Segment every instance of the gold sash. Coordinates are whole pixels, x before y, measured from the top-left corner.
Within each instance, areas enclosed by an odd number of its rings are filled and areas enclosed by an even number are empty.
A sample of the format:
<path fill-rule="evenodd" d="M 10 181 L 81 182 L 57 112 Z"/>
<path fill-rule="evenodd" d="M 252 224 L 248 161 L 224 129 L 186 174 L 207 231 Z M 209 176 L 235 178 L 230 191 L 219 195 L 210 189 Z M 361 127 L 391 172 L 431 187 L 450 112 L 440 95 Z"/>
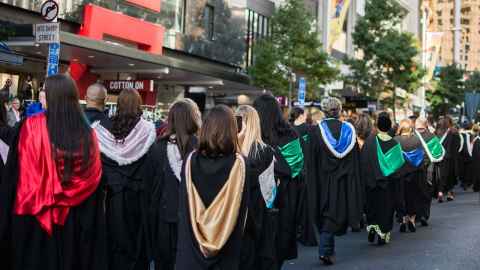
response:
<path fill-rule="evenodd" d="M 241 155 L 237 153 L 235 162 L 230 172 L 229 177 L 226 182 L 209 207 L 206 209 L 202 200 L 193 184 L 191 174 L 191 154 L 187 160 L 185 169 L 187 196 L 190 215 L 190 219 L 194 235 L 199 245 L 199 248 L 203 255 L 207 258 L 216 256 L 228 240 L 236 225 L 237 221 L 239 215 L 245 181 L 245 162 Z"/>

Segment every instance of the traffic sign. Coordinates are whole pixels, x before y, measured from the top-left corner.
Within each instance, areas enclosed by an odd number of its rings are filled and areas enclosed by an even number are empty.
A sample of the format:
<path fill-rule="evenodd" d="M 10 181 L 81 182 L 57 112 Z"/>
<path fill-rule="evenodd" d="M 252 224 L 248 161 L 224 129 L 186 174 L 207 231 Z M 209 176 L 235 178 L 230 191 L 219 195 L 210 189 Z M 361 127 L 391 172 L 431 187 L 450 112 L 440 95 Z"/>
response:
<path fill-rule="evenodd" d="M 300 77 L 299 80 L 298 97 L 298 101 L 300 106 L 303 107 L 305 106 L 306 87 L 306 81 L 304 77 Z"/>
<path fill-rule="evenodd" d="M 58 16 L 59 12 L 59 6 L 57 2 L 53 0 L 49 0 L 45 2 L 44 2 L 41 7 L 41 16 L 47 21 L 51 22 L 56 20 Z"/>
<path fill-rule="evenodd" d="M 49 52 L 47 60 L 47 77 L 58 73 L 59 62 L 60 50 L 60 44 L 58 43 L 53 43 L 49 44 Z"/>
<path fill-rule="evenodd" d="M 44 43 L 48 44 L 53 43 L 59 43 L 59 33 L 60 27 L 59 23 L 46 23 L 42 24 L 36 24 L 35 27 L 35 42 L 38 43 Z"/>

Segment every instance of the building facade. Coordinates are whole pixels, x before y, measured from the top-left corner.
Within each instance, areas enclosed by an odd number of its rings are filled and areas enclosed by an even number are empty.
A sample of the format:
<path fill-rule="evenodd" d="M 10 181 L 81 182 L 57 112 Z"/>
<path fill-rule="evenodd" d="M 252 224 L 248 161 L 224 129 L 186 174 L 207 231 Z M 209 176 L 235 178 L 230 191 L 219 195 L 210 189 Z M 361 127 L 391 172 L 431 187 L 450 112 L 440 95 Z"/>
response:
<path fill-rule="evenodd" d="M 265 0 L 66 0 L 57 0 L 60 10 L 59 14 L 61 49 L 61 72 L 68 71 L 78 83 L 81 96 L 89 84 L 97 81 L 104 82 L 131 80 L 145 81 L 154 81 L 153 93 L 142 93 L 147 103 L 153 105 L 159 104 L 167 108 L 169 103 L 179 97 L 186 96 L 198 99 L 201 107 L 210 107 L 219 100 L 235 103 L 240 99 L 244 102 L 249 102 L 248 96 L 258 95 L 261 91 L 251 85 L 245 69 L 252 62 L 253 42 L 257 39 L 268 34 L 269 24 L 268 17 L 273 13 L 274 3 Z M 24 65 L 11 65 L 0 62 L 0 86 L 8 78 L 13 79 L 15 90 L 22 88 L 27 77 L 34 77 L 35 85 L 39 85 L 45 76 L 45 61 L 47 54 L 47 46 L 33 43 L 33 32 L 18 36 L 20 27 L 43 22 L 39 12 L 44 0 L 0 0 L 0 26 L 10 27 L 18 33 L 8 36 L 5 41 L 13 52 L 24 57 Z"/>
<path fill-rule="evenodd" d="M 480 67 L 480 1 L 476 0 L 461 0 L 461 27 L 460 54 L 459 65 L 464 69 L 468 71 L 478 70 Z M 430 0 L 432 9 L 429 15 L 430 19 L 430 32 L 442 32 L 442 39 L 438 64 L 441 66 L 446 66 L 454 63 L 454 42 L 455 20 L 455 1 L 451 0 Z"/>

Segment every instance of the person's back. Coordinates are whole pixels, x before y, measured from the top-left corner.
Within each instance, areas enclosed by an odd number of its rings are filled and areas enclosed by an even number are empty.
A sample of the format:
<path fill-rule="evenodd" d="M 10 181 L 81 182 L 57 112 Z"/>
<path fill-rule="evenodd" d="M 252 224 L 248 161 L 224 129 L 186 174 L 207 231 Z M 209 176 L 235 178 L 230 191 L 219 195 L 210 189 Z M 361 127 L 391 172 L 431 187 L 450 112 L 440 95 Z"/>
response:
<path fill-rule="evenodd" d="M 211 110 L 204 123 L 199 140 L 199 148 L 197 152 L 193 152 L 186 160 L 180 188 L 178 249 L 177 254 L 176 269 L 180 270 L 203 269 L 239 269 L 242 241 L 248 201 L 248 184 L 247 175 L 249 175 L 244 159 L 238 151 L 237 130 L 233 112 L 225 106 L 218 106 Z"/>
<path fill-rule="evenodd" d="M 100 155 L 95 135 L 85 121 L 78 102 L 77 89 L 72 79 L 64 75 L 54 75 L 46 79 L 47 100 L 49 104 L 49 111 L 29 117 L 22 124 L 12 146 L 16 151 L 10 151 L 5 174 L 12 176 L 2 182 L 0 188 L 0 249 L 7 249 L 8 253 L 0 252 L 2 264 L 7 269 L 29 270 L 40 269 L 52 270 L 63 269 L 85 270 L 89 269 L 102 270 L 106 268 L 105 253 L 104 215 L 102 211 L 103 192 L 98 188 L 100 182 L 101 170 Z"/>
<path fill-rule="evenodd" d="M 110 120 L 97 121 L 92 125 L 98 137 L 101 151 L 103 172 L 102 177 L 102 185 L 106 193 L 106 197 L 104 202 L 107 224 L 109 269 L 126 269 L 147 269 L 149 262 L 147 255 L 148 243 L 146 193 L 146 181 L 152 178 L 153 174 L 148 165 L 149 151 L 156 139 L 156 132 L 153 124 L 141 118 L 141 96 L 134 90 L 123 90 L 118 97 L 118 107 L 117 114 Z"/>
<path fill-rule="evenodd" d="M 84 111 L 87 118 L 92 124 L 98 121 L 107 121 L 108 118 L 105 112 L 105 104 L 107 97 L 107 92 L 106 87 L 99 83 L 96 83 L 88 87 L 86 95 L 86 103 L 87 101 L 86 107 Z"/>

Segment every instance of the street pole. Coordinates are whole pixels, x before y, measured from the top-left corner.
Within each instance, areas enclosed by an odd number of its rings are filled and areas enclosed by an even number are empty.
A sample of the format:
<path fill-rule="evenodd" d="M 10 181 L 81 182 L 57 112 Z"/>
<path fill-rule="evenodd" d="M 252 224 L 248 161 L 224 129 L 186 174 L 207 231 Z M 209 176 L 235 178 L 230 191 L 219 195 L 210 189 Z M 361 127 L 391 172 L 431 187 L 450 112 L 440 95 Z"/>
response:
<path fill-rule="evenodd" d="M 427 67 L 427 51 L 428 47 L 427 40 L 428 13 L 428 9 L 426 7 L 422 9 L 422 66 L 425 71 Z M 420 116 L 422 117 L 426 117 L 426 86 L 427 80 L 426 76 L 423 76 L 422 80 L 422 84 L 420 89 L 419 94 L 421 101 L 421 109 Z"/>
<path fill-rule="evenodd" d="M 455 0 L 454 23 L 455 24 L 454 29 L 454 64 L 458 67 L 460 64 L 460 55 L 461 35 L 461 29 L 462 31 L 461 24 L 461 0 Z"/>

